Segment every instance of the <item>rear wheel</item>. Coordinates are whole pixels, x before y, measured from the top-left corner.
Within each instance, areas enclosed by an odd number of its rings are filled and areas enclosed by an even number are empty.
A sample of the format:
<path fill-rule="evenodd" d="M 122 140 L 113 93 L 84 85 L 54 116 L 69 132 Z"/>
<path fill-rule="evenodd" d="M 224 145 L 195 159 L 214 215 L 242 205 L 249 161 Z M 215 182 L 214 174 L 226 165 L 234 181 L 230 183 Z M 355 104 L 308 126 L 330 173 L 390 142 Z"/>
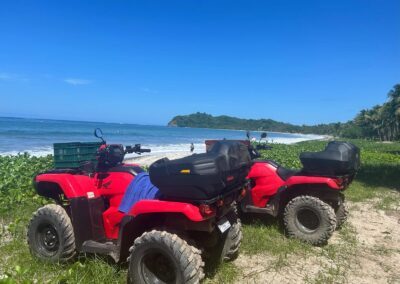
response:
<path fill-rule="evenodd" d="M 348 217 L 349 211 L 347 203 L 343 200 L 338 205 L 335 213 L 336 215 L 336 229 L 340 229 L 344 224 L 347 221 Z"/>
<path fill-rule="evenodd" d="M 238 216 L 238 210 L 236 205 L 234 205 L 229 219 L 231 223 L 231 228 L 230 228 L 226 238 L 224 250 L 223 260 L 227 261 L 231 261 L 237 258 L 239 253 L 239 250 L 241 243 L 243 235 L 242 234 L 242 226 L 240 218 Z"/>
<path fill-rule="evenodd" d="M 298 196 L 290 201 L 285 208 L 284 213 L 284 222 L 285 228 L 289 236 L 293 237 L 313 245 L 320 245 L 325 244 L 332 235 L 336 227 L 336 218 L 335 213 L 332 207 L 318 198 L 310 196 Z"/>
<path fill-rule="evenodd" d="M 71 221 L 65 210 L 61 206 L 53 204 L 49 204 L 37 210 L 34 214 L 29 225 L 27 234 L 28 244 L 32 255 L 42 260 L 53 262 L 65 262 L 73 258 L 76 252 L 75 249 L 75 241 L 73 229 Z"/>
<path fill-rule="evenodd" d="M 203 268 L 204 264 L 201 258 L 201 252 L 176 235 L 163 231 L 154 230 L 150 232 L 146 232 L 140 237 L 135 240 L 134 244 L 130 249 L 128 276 L 128 283 L 199 283 L 204 277 Z"/>

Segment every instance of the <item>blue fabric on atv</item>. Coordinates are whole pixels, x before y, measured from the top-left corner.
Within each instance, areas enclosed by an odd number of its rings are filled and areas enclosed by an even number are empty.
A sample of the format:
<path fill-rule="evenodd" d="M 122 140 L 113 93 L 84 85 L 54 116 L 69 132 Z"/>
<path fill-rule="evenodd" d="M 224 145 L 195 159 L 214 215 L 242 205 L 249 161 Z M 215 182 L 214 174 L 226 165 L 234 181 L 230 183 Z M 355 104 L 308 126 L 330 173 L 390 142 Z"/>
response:
<path fill-rule="evenodd" d="M 149 200 L 157 199 L 160 195 L 159 189 L 152 184 L 150 180 L 149 174 L 147 172 L 143 172 L 138 174 L 128 186 L 123 198 L 119 207 L 119 211 L 126 213 L 130 211 L 134 204 L 141 200 Z"/>

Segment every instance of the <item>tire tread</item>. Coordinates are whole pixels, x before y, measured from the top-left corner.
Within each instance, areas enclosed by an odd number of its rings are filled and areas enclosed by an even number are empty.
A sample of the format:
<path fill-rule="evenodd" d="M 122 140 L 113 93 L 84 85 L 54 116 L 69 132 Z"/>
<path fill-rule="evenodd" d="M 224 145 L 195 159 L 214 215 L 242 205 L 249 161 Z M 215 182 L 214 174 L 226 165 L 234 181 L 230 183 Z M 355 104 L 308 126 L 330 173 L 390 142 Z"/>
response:
<path fill-rule="evenodd" d="M 318 198 L 313 196 L 306 195 L 302 195 L 292 199 L 285 207 L 283 219 L 285 228 L 287 233 L 290 237 L 296 238 L 311 244 L 314 245 L 321 245 L 326 244 L 329 239 L 332 235 L 335 230 L 336 226 L 336 216 L 334 211 L 332 207 Z M 294 218 L 296 207 L 303 204 L 307 205 L 318 209 L 323 214 L 322 218 L 324 218 L 326 222 L 326 229 L 322 231 L 318 234 L 307 236 L 298 231 L 295 225 L 292 224 Z"/>
<path fill-rule="evenodd" d="M 348 203 L 343 200 L 341 204 L 339 205 L 337 210 L 336 213 L 336 230 L 341 229 L 344 224 L 347 221 L 349 213 Z"/>
<path fill-rule="evenodd" d="M 178 235 L 164 231 L 152 230 L 152 231 L 144 233 L 134 241 L 134 243 L 129 250 L 131 253 L 127 261 L 131 261 L 132 257 L 139 246 L 149 243 L 155 242 L 166 246 L 171 252 L 176 260 L 178 260 L 181 266 L 184 283 L 193 284 L 199 283 L 204 277 L 204 271 L 203 273 L 204 263 L 202 260 L 200 250 L 188 244 L 185 240 L 181 239 Z M 128 269 L 128 283 L 130 283 L 130 273 Z"/>
<path fill-rule="evenodd" d="M 62 249 L 56 259 L 43 259 L 52 261 L 56 260 L 58 262 L 66 262 L 70 260 L 75 256 L 76 252 L 75 240 L 73 228 L 70 218 L 64 208 L 59 205 L 55 204 L 48 204 L 38 209 L 33 215 L 28 226 L 27 239 L 28 245 L 32 254 L 38 256 L 34 249 L 34 242 L 30 236 L 32 232 L 34 222 L 43 217 L 44 216 L 54 221 L 56 228 L 60 228 L 60 241 L 63 245 Z"/>

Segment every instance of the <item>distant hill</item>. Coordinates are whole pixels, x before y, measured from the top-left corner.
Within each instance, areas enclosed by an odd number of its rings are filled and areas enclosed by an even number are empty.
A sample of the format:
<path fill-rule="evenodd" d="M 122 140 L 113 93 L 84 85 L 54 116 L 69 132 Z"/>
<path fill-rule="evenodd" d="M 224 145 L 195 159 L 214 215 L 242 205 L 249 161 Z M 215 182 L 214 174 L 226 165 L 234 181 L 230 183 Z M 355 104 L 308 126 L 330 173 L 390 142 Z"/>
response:
<path fill-rule="evenodd" d="M 309 126 L 303 125 L 301 126 L 288 123 L 280 122 L 270 119 L 243 119 L 224 115 L 218 116 L 213 116 L 209 114 L 197 112 L 197 113 L 186 115 L 179 115 L 174 117 L 168 124 L 168 126 L 179 127 L 209 128 L 220 129 L 254 130 L 263 131 L 287 132 L 289 133 L 328 134 L 335 135 L 339 129 L 343 127 L 342 123 L 321 124 L 319 125 Z"/>
<path fill-rule="evenodd" d="M 168 124 L 169 126 L 184 127 L 207 128 L 232 129 L 270 131 L 295 133 L 331 135 L 349 138 L 364 138 L 385 141 L 396 141 L 400 140 L 400 84 L 396 84 L 387 94 L 388 100 L 381 105 L 377 105 L 370 109 L 365 109 L 360 111 L 353 120 L 345 123 L 335 123 L 312 125 L 313 126 L 303 125 L 296 125 L 280 122 L 270 119 L 242 119 L 223 115 L 221 116 L 214 116 L 204 113 L 199 112 L 188 115 L 179 115 L 174 117 Z"/>

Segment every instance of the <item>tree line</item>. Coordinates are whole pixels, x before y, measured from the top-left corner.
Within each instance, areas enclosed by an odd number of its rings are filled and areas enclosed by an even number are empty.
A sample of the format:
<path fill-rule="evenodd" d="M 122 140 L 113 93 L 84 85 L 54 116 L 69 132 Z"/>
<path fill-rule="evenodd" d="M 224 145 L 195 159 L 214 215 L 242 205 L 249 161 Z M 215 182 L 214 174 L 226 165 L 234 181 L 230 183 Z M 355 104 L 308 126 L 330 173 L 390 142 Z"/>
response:
<path fill-rule="evenodd" d="M 335 123 L 312 125 L 295 125 L 288 123 L 279 122 L 271 119 L 243 119 L 224 115 L 220 116 L 213 116 L 209 114 L 199 112 L 192 114 L 175 116 L 168 124 L 169 126 L 186 127 L 229 129 L 234 129 L 268 131 L 295 133 L 314 134 L 331 135 L 348 138 L 359 138 L 374 139 L 384 141 L 392 141 L 400 139 L 400 84 L 397 84 L 389 91 L 387 100 L 384 104 L 375 106 L 370 109 L 361 110 L 354 119 L 345 123 Z"/>
<path fill-rule="evenodd" d="M 381 105 L 377 105 L 370 109 L 363 110 L 357 115 L 353 121 L 353 124 L 357 127 L 356 131 L 360 133 L 354 133 L 358 136 L 368 138 L 378 139 L 382 141 L 392 141 L 400 139 L 400 84 L 397 84 L 388 92 L 388 101 Z"/>

